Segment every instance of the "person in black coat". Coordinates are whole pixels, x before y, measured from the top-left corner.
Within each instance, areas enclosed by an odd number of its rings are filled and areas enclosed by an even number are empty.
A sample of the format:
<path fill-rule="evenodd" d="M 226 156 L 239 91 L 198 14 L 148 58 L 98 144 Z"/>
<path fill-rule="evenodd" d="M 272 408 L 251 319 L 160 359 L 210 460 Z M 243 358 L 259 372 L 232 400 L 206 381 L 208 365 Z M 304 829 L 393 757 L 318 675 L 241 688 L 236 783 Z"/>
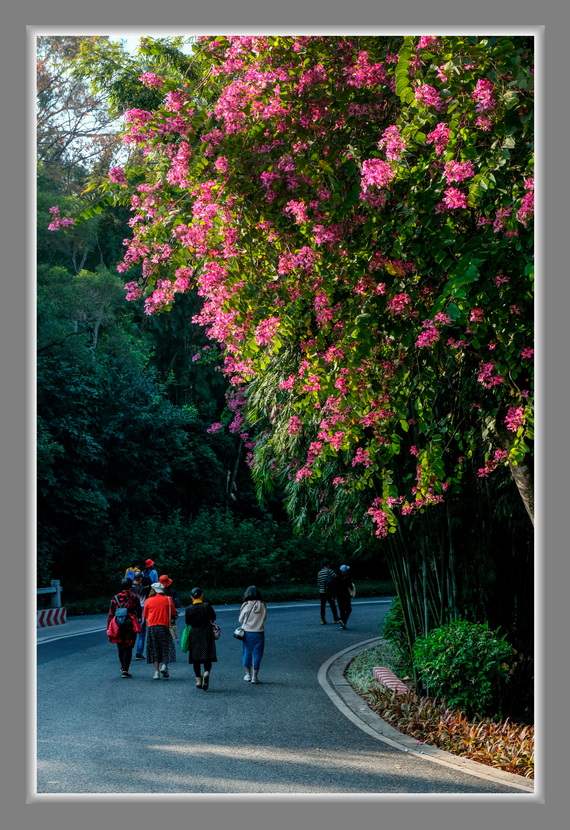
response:
<path fill-rule="evenodd" d="M 196 687 L 204 690 L 208 690 L 211 667 L 213 662 L 217 662 L 216 648 L 212 625 L 216 618 L 216 614 L 212 606 L 203 599 L 203 590 L 196 586 L 191 592 L 192 604 L 185 609 L 185 621 L 191 628 L 188 653 L 189 661 L 193 666 L 196 679 Z M 202 674 L 201 668 L 202 664 L 204 669 Z"/>
<path fill-rule="evenodd" d="M 336 584 L 336 591 L 340 620 L 340 627 L 344 630 L 352 610 L 351 599 L 354 589 L 350 572 L 350 566 L 343 564 L 340 568 L 340 575 Z"/>

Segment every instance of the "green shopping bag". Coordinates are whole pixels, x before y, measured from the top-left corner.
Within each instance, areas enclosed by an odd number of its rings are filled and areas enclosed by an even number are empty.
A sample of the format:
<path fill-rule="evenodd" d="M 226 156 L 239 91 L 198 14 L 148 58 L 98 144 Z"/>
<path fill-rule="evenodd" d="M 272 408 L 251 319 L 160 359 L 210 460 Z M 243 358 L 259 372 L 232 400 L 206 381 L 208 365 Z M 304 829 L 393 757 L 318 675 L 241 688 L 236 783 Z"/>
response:
<path fill-rule="evenodd" d="M 180 641 L 180 648 L 183 653 L 188 653 L 189 649 L 189 637 L 191 630 L 191 626 L 187 625 L 184 629 L 181 636 Z"/>

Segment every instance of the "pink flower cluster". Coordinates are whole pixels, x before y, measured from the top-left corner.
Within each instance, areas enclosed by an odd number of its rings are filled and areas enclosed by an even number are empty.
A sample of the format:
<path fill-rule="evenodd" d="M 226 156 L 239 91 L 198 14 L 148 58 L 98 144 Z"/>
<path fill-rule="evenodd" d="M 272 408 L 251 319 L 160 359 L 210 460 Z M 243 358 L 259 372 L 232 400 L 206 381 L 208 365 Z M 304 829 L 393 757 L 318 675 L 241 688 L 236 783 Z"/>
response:
<path fill-rule="evenodd" d="M 128 185 L 127 184 L 127 178 L 125 172 L 121 166 L 116 166 L 109 169 L 109 179 L 113 182 L 118 183 L 124 186 Z"/>
<path fill-rule="evenodd" d="M 433 87 L 427 84 L 422 84 L 415 91 L 415 99 L 427 107 L 433 107 L 437 112 L 445 108 L 445 104 L 441 99 L 439 92 Z"/>
<path fill-rule="evenodd" d="M 405 313 L 411 307 L 411 297 L 406 292 L 395 295 L 387 304 L 387 309 L 396 315 Z"/>
<path fill-rule="evenodd" d="M 492 126 L 492 121 L 489 117 L 480 115 L 476 118 L 475 126 L 484 131 L 489 131 Z"/>
<path fill-rule="evenodd" d="M 447 209 L 467 209 L 467 195 L 456 188 L 451 187 L 444 191 L 444 198 L 440 204 L 441 207 Z"/>
<path fill-rule="evenodd" d="M 257 344 L 261 346 L 270 345 L 274 338 L 279 328 L 280 321 L 280 317 L 270 317 L 260 322 L 255 331 L 255 339 Z"/>
<path fill-rule="evenodd" d="M 433 321 L 428 319 L 424 321 L 422 325 L 424 330 L 420 334 L 417 339 L 415 344 L 417 348 L 431 348 L 440 338 L 440 333 L 434 324 Z"/>
<path fill-rule="evenodd" d="M 474 322 L 484 322 L 484 316 L 483 309 L 479 308 L 473 308 L 470 313 L 469 321 Z"/>
<path fill-rule="evenodd" d="M 518 407 L 510 407 L 504 420 L 507 427 L 510 431 L 516 432 L 524 423 L 524 409 L 523 405 Z"/>
<path fill-rule="evenodd" d="M 316 64 L 314 68 L 307 70 L 301 74 L 296 90 L 297 92 L 302 93 L 307 89 L 320 83 L 327 83 L 328 77 L 326 70 L 322 64 Z"/>
<path fill-rule="evenodd" d="M 296 201 L 292 200 L 288 202 L 282 212 L 286 214 L 288 213 L 295 218 L 295 223 L 300 224 L 307 222 L 309 218 L 307 214 L 307 205 L 302 201 Z"/>
<path fill-rule="evenodd" d="M 48 230 L 54 231 L 59 229 L 62 227 L 66 227 L 75 224 L 75 219 L 71 218 L 61 218 L 59 215 L 60 209 L 56 206 L 49 208 L 49 211 L 53 218 L 51 223 L 48 226 Z"/>
<path fill-rule="evenodd" d="M 171 166 L 167 173 L 167 179 L 170 184 L 186 188 L 191 186 L 191 182 L 188 178 L 188 168 L 192 155 L 191 145 L 187 141 L 182 141 L 177 151 L 172 160 Z"/>
<path fill-rule="evenodd" d="M 370 452 L 366 449 L 362 447 L 358 448 L 354 457 L 351 463 L 353 467 L 358 463 L 362 463 L 367 468 L 371 466 L 373 462 L 370 456 Z"/>
<path fill-rule="evenodd" d="M 492 459 L 490 459 L 486 462 L 484 467 L 478 469 L 477 474 L 478 477 L 486 477 L 490 475 L 502 461 L 506 460 L 508 456 L 508 452 L 505 450 L 496 450 Z"/>
<path fill-rule="evenodd" d="M 459 162 L 455 161 L 450 161 L 445 164 L 444 175 L 448 183 L 455 181 L 460 182 L 473 176 L 475 171 L 472 161 Z"/>
<path fill-rule="evenodd" d="M 387 82 L 387 74 L 384 65 L 380 63 L 371 64 L 367 51 L 360 51 L 355 65 L 349 67 L 344 70 L 348 85 L 359 88 L 375 86 L 378 86 Z"/>
<path fill-rule="evenodd" d="M 207 433 L 211 433 L 212 434 L 217 432 L 221 430 L 222 428 L 222 424 L 218 422 L 214 422 L 206 431 Z"/>
<path fill-rule="evenodd" d="M 525 179 L 525 186 L 526 192 L 524 196 L 520 207 L 516 214 L 519 221 L 525 226 L 532 217 L 534 212 L 534 178 Z"/>
<path fill-rule="evenodd" d="M 307 393 L 316 392 L 321 390 L 321 383 L 320 379 L 318 375 L 311 375 L 307 380 L 306 384 L 302 388 L 302 392 Z"/>
<path fill-rule="evenodd" d="M 522 350 L 521 354 L 521 358 L 524 359 L 530 358 L 533 356 L 534 352 L 534 348 L 530 347 L 526 347 Z"/>
<path fill-rule="evenodd" d="M 421 36 L 418 42 L 417 47 L 418 51 L 425 49 L 436 51 L 442 48 L 443 42 L 440 37 L 432 36 Z"/>
<path fill-rule="evenodd" d="M 493 224 L 494 233 L 497 233 L 505 229 L 506 221 L 511 215 L 511 208 L 500 208 L 496 211 L 495 218 Z"/>
<path fill-rule="evenodd" d="M 479 373 L 477 379 L 482 385 L 488 388 L 504 383 L 505 379 L 501 376 L 492 374 L 495 368 L 495 364 L 493 362 L 483 363 Z"/>
<path fill-rule="evenodd" d="M 188 102 L 192 100 L 191 96 L 181 90 L 172 90 L 166 94 L 164 106 L 166 110 L 179 113 L 185 108 Z M 187 116 L 192 116 L 194 111 L 191 109 L 187 111 Z"/>
<path fill-rule="evenodd" d="M 490 111 L 494 110 L 497 102 L 493 96 L 494 90 L 494 86 L 491 81 L 485 78 L 478 81 L 475 88 L 471 96 L 473 101 L 477 102 L 476 110 L 477 112 Z"/>
<path fill-rule="evenodd" d="M 439 122 L 433 131 L 427 134 L 426 139 L 426 144 L 433 143 L 436 151 L 436 155 L 439 156 L 443 152 L 449 141 L 450 135 L 450 128 L 445 122 Z"/>
<path fill-rule="evenodd" d="M 386 158 L 392 160 L 399 160 L 403 151 L 406 147 L 406 142 L 402 137 L 399 129 L 395 124 L 385 129 L 378 144 L 378 149 L 386 148 Z"/>
<path fill-rule="evenodd" d="M 124 289 L 128 292 L 126 296 L 126 300 L 131 301 L 138 299 L 143 296 L 143 290 L 138 285 L 138 281 L 133 281 L 124 285 Z"/>
<path fill-rule="evenodd" d="M 386 537 L 388 533 L 388 518 L 382 507 L 382 498 L 376 498 L 372 503 L 371 507 L 367 510 L 367 514 L 372 517 L 372 521 L 376 526 L 375 535 L 382 537 Z"/>
<path fill-rule="evenodd" d="M 293 389 L 296 377 L 294 374 L 291 374 L 288 379 L 279 383 L 279 388 L 282 389 Z"/>
<path fill-rule="evenodd" d="M 332 245 L 341 241 L 343 234 L 343 226 L 340 224 L 331 224 L 325 227 L 323 224 L 313 224 L 313 238 L 316 245 Z"/>
<path fill-rule="evenodd" d="M 378 159 L 365 160 L 362 164 L 362 170 L 360 199 L 376 207 L 382 207 L 386 200 L 386 194 L 382 193 L 378 193 L 378 189 L 386 188 L 394 177 L 396 173 L 388 162 Z"/>
<path fill-rule="evenodd" d="M 320 259 L 320 255 L 307 246 L 302 246 L 296 254 L 288 252 L 280 256 L 278 263 L 278 274 L 285 275 L 294 271 L 298 270 L 308 274 L 312 273 L 316 264 Z"/>
<path fill-rule="evenodd" d="M 229 163 L 227 159 L 223 156 L 219 156 L 214 163 L 214 168 L 220 172 L 224 173 L 228 171 L 229 167 Z"/>
<path fill-rule="evenodd" d="M 293 435 L 297 435 L 301 431 L 303 424 L 301 418 L 294 415 L 290 417 L 288 424 L 288 430 L 289 434 Z"/>
<path fill-rule="evenodd" d="M 142 74 L 137 78 L 143 83 L 143 85 L 149 88 L 158 88 L 164 85 L 164 81 L 162 78 L 151 72 L 147 72 Z"/>

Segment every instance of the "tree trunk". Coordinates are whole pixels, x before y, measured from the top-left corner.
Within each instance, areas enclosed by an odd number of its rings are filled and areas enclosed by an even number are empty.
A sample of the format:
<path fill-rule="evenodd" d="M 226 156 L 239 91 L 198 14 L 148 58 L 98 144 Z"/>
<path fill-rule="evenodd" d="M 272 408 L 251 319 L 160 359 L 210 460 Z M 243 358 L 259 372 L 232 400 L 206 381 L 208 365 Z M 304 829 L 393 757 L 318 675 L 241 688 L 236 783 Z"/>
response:
<path fill-rule="evenodd" d="M 534 484 L 532 471 L 529 465 L 524 463 L 516 466 L 509 462 L 509 468 L 532 524 L 534 525 Z"/>
<path fill-rule="evenodd" d="M 534 527 L 534 479 L 532 462 L 524 461 L 518 465 L 512 464 L 509 458 L 509 468 L 531 522 Z M 502 429 L 496 427 L 498 436 L 503 449 L 509 451 L 511 444 L 511 440 L 509 435 Z M 527 457 L 531 457 L 530 452 Z"/>

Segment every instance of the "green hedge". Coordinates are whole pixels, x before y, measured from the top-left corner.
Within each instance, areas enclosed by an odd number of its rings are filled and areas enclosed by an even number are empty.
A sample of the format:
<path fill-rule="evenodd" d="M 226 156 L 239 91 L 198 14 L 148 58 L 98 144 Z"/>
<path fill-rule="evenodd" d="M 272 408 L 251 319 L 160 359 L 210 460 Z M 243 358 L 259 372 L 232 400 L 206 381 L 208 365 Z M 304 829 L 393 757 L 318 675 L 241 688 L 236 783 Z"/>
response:
<path fill-rule="evenodd" d="M 294 601 L 314 601 L 318 600 L 318 594 L 314 585 L 299 585 L 284 584 L 265 587 L 259 586 L 264 601 L 270 603 Z M 73 601 L 65 604 L 69 616 L 106 613 L 109 607 L 110 597 L 102 597 Z M 232 588 L 219 588 L 210 590 L 204 589 L 204 596 L 214 605 L 223 605 L 238 604 L 242 602 L 244 590 L 249 586 L 245 585 Z M 357 592 L 358 598 L 384 596 L 393 596 L 395 592 L 393 584 L 387 580 L 371 581 L 356 581 Z M 184 607 L 190 603 L 190 592 L 193 586 L 178 589 L 178 595 Z"/>

